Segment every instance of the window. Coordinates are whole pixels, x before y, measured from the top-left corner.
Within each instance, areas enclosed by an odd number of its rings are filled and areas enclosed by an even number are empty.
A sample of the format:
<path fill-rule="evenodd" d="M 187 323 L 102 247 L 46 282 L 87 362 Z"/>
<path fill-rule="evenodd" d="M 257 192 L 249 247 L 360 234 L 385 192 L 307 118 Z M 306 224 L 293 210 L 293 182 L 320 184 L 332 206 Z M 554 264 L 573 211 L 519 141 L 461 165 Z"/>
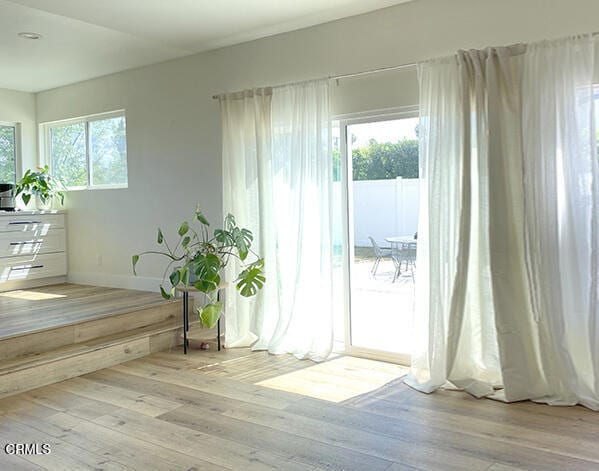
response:
<path fill-rule="evenodd" d="M 123 112 L 110 113 L 56 123 L 47 124 L 45 133 L 47 145 L 47 153 L 52 173 L 57 177 L 70 189 L 93 188 L 118 188 L 127 187 L 128 182 L 127 167 L 126 132 L 126 120 Z"/>
<path fill-rule="evenodd" d="M 0 124 L 0 183 L 16 183 L 17 167 L 17 151 L 18 139 L 17 124 Z"/>

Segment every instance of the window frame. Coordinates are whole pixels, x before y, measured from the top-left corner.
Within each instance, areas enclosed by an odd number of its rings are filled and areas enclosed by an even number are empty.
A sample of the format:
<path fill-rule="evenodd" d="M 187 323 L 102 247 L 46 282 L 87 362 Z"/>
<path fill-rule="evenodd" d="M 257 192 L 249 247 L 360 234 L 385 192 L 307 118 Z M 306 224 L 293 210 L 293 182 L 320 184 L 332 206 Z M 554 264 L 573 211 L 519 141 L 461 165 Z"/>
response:
<path fill-rule="evenodd" d="M 22 167 L 22 156 L 21 133 L 21 122 L 0 121 L 0 126 L 8 127 L 12 127 L 14 129 L 15 149 L 15 181 L 12 183 L 16 184 L 20 179 L 22 175 L 23 168 Z"/>
<path fill-rule="evenodd" d="M 89 127 L 91 122 L 120 117 L 125 118 L 125 130 L 127 125 L 127 120 L 125 110 L 118 110 L 62 120 L 53 121 L 40 124 L 41 146 L 44 150 L 40 160 L 42 165 L 48 165 L 52 173 L 52 160 L 51 131 L 53 128 L 83 123 L 85 127 L 85 164 L 87 180 L 87 184 L 78 186 L 66 186 L 66 191 L 96 190 L 113 189 L 125 189 L 129 187 L 128 140 L 126 145 L 127 153 L 126 163 L 127 169 L 127 179 L 126 183 L 112 184 L 92 184 L 93 172 L 91 161 Z"/>

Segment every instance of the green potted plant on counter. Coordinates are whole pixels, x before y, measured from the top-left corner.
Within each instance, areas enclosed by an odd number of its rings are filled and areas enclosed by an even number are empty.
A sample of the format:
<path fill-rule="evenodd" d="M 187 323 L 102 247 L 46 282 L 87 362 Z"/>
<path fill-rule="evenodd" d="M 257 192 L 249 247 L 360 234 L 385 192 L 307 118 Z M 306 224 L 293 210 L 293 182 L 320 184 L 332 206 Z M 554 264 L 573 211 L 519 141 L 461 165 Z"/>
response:
<path fill-rule="evenodd" d="M 237 289 L 242 297 L 253 297 L 265 284 L 264 267 L 264 259 L 259 257 L 251 248 L 254 236 L 248 229 L 239 227 L 233 215 L 229 214 L 225 217 L 223 227 L 215 229 L 211 235 L 209 229 L 210 224 L 198 206 L 193 217 L 193 223 L 183 222 L 179 227 L 177 232 L 179 238 L 175 245 L 170 245 L 159 227 L 157 235 L 157 243 L 160 249 L 143 252 L 132 257 L 133 273 L 137 275 L 136 267 L 141 257 L 151 254 L 162 256 L 168 260 L 160 290 L 165 300 L 175 296 L 177 288 L 187 289 L 192 287 L 206 295 L 206 304 L 196 308 L 202 327 L 211 328 L 215 326 L 222 313 L 222 303 L 218 299 L 218 292 L 225 286 L 221 277 L 223 268 L 234 258 L 241 262 L 241 269 L 235 281 Z"/>
<path fill-rule="evenodd" d="M 27 170 L 21 179 L 17 182 L 15 190 L 15 197 L 20 195 L 25 206 L 28 205 L 32 197 L 35 197 L 36 205 L 37 209 L 44 210 L 50 209 L 53 199 L 58 198 L 61 204 L 64 204 L 64 192 L 66 189 L 60 180 L 50 174 L 48 165 L 37 168 L 37 171 Z"/>

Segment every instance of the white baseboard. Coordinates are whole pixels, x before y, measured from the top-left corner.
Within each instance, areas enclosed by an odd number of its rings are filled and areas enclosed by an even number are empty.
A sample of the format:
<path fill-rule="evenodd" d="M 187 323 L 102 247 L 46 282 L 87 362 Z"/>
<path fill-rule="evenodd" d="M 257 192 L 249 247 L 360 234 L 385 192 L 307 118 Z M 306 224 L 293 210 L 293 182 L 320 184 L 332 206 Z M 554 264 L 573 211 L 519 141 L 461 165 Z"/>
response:
<path fill-rule="evenodd" d="M 148 277 L 144 277 L 129 275 L 118 275 L 105 273 L 83 272 L 69 272 L 66 280 L 70 283 L 96 286 L 138 290 L 154 292 L 159 292 L 159 287 L 162 280 L 158 278 Z"/>

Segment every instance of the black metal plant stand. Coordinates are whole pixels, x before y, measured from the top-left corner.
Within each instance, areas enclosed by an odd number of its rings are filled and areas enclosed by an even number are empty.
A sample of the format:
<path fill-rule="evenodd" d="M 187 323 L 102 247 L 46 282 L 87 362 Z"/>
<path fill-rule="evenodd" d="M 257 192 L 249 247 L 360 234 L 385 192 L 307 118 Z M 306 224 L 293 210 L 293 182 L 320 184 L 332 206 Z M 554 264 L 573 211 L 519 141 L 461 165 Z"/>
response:
<path fill-rule="evenodd" d="M 190 289 L 187 288 L 179 290 L 182 291 L 183 307 L 183 332 L 184 340 L 183 344 L 184 348 L 184 354 L 187 354 L 188 347 L 189 343 L 188 339 L 189 321 L 189 295 Z M 217 322 L 217 347 L 218 351 L 221 351 L 221 338 L 220 317 Z M 220 292 L 217 293 L 217 301 L 221 300 L 220 299 Z"/>

